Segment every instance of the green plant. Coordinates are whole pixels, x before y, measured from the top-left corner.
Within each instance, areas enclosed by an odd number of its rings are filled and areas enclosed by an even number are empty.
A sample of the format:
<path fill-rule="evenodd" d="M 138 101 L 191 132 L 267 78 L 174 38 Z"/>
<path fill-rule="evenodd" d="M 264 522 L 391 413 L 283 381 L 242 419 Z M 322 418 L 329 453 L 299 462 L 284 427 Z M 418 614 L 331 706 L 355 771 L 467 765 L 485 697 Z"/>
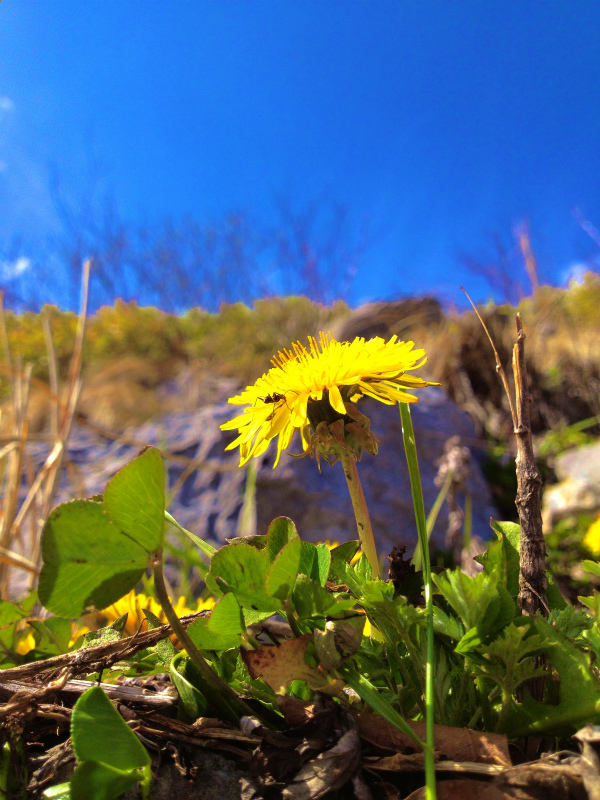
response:
<path fill-rule="evenodd" d="M 78 764 L 68 784 L 56 785 L 51 792 L 44 792 L 45 799 L 67 797 L 71 800 L 114 800 L 138 782 L 141 786 L 143 800 L 149 799 L 151 779 L 151 761 L 147 751 L 125 722 L 102 689 L 96 686 L 90 688 L 82 695 L 73 708 L 71 723 L 71 737 Z"/>

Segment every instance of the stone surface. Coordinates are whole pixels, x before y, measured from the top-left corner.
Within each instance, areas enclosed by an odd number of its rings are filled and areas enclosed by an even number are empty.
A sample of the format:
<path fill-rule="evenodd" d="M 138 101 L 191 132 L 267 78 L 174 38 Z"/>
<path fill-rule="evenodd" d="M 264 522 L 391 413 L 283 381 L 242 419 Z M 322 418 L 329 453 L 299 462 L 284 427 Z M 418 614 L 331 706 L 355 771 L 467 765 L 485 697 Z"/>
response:
<path fill-rule="evenodd" d="M 121 440 L 109 441 L 80 425 L 74 426 L 56 503 L 102 493 L 109 479 L 147 444 L 156 445 L 174 457 L 167 460 L 170 486 L 179 488 L 169 510 L 182 525 L 202 537 L 219 544 L 236 535 L 247 472 L 238 468 L 239 452 L 225 452 L 225 446 L 235 435 L 222 433 L 218 426 L 236 414 L 236 408 L 225 404 L 204 407 L 194 414 L 173 414 L 127 432 Z M 285 453 L 276 471 L 272 469 L 274 454 L 269 450 L 261 459 L 257 481 L 258 532 L 265 532 L 269 521 L 280 514 L 293 518 L 301 535 L 309 540 L 333 539 L 341 542 L 356 537 L 356 528 L 341 464 L 330 467 L 323 462 L 321 475 L 313 458 L 296 459 Z M 382 553 L 406 543 L 410 552 L 417 539 L 398 408 L 363 399 L 358 407 L 372 418 L 372 429 L 381 442 L 377 457 L 365 454 L 358 467 L 372 518 L 376 539 Z M 434 484 L 438 460 L 449 437 L 459 435 L 462 444 L 471 445 L 476 440 L 473 422 L 438 388 L 429 388 L 420 392 L 420 400 L 412 409 L 426 511 L 432 507 L 439 490 Z M 467 486 L 473 497 L 473 534 L 489 539 L 489 518 L 497 515 L 477 459 L 480 455 L 475 449 Z M 448 521 L 447 508 L 443 506 L 431 538 L 442 546 Z M 28 449 L 36 464 L 41 463 L 49 450 L 41 443 Z M 188 467 L 191 458 L 199 469 Z"/>
<path fill-rule="evenodd" d="M 589 483 L 600 486 L 600 442 L 583 447 L 569 450 L 556 457 L 555 470 L 558 478 L 562 480 L 570 478 L 584 480 Z"/>
<path fill-rule="evenodd" d="M 545 488 L 543 496 L 543 517 L 544 531 L 548 532 L 556 521 L 585 512 L 593 512 L 600 509 L 600 441 L 587 446 L 566 451 L 556 458 L 555 469 L 559 482 Z"/>
<path fill-rule="evenodd" d="M 257 484 L 258 531 L 264 530 L 272 516 L 289 515 L 296 523 L 301 536 L 312 541 L 327 539 L 342 541 L 357 537 L 356 525 L 342 467 L 339 463 L 332 466 L 322 462 L 321 475 L 314 460 L 309 458 L 297 459 L 285 454 L 276 470 L 260 470 Z M 417 540 L 410 484 L 402 440 L 402 431 L 398 407 L 361 399 L 359 409 L 371 418 L 371 429 L 381 442 L 377 456 L 364 455 L 358 467 L 379 552 L 386 553 L 394 546 L 407 545 L 410 554 Z M 445 442 L 452 436 L 459 436 L 463 444 L 472 444 L 475 438 L 473 422 L 439 389 L 431 387 L 419 392 L 420 402 L 411 406 L 426 513 L 431 509 L 440 490 L 434 483 Z M 497 516 L 475 451 L 467 486 L 473 498 L 473 533 L 487 540 L 490 536 L 489 519 Z M 432 542 L 443 547 L 448 523 L 448 511 L 445 503 L 432 533 Z M 273 462 L 267 451 L 267 461 Z"/>

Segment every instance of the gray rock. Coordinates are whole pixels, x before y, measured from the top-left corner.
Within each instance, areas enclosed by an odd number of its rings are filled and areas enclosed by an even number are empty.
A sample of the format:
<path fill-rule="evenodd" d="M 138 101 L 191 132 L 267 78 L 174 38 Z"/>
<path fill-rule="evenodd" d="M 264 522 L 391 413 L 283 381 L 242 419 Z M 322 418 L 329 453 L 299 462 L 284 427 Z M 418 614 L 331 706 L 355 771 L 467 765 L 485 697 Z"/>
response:
<path fill-rule="evenodd" d="M 564 480 L 569 478 L 581 480 L 600 486 L 600 442 L 597 442 L 584 447 L 568 450 L 557 457 L 555 463 L 555 470 L 558 478 Z"/>
<path fill-rule="evenodd" d="M 278 515 L 290 516 L 296 522 L 300 535 L 311 542 L 328 539 L 342 542 L 358 536 L 343 470 L 339 463 L 330 466 L 322 462 L 320 475 L 314 460 L 309 458 L 297 459 L 284 454 L 276 470 L 260 470 L 257 482 L 257 511 L 259 532 L 265 530 L 269 520 Z M 364 399 L 357 405 L 371 420 L 371 429 L 381 442 L 377 456 L 364 455 L 358 469 L 370 514 L 379 553 L 388 553 L 393 546 L 406 545 L 411 553 L 417 539 L 409 476 L 403 446 L 399 408 Z M 434 482 L 445 443 L 451 436 L 459 436 L 463 444 L 472 444 L 475 439 L 474 423 L 439 389 L 430 387 L 418 392 L 420 400 L 411 406 L 426 513 L 431 509 L 440 490 Z M 477 458 L 478 453 L 474 451 L 467 487 L 473 498 L 473 534 L 487 540 L 490 535 L 489 519 L 497 516 Z M 432 534 L 432 543 L 444 546 L 449 513 L 444 503 Z"/>
<path fill-rule="evenodd" d="M 558 520 L 585 512 L 593 512 L 600 509 L 600 441 L 584 447 L 571 449 L 558 456 L 555 461 L 555 469 L 559 482 L 544 489 L 542 514 L 545 533 L 549 531 Z"/>
<path fill-rule="evenodd" d="M 600 509 L 600 484 L 590 482 L 584 479 L 570 477 L 558 483 L 547 487 L 544 489 L 542 513 L 544 533 L 549 533 L 555 523 L 559 520 L 586 512 L 593 512 Z"/>
<path fill-rule="evenodd" d="M 119 440 L 109 441 L 83 427 L 75 426 L 69 443 L 68 456 L 56 503 L 102 493 L 109 479 L 148 443 L 166 450 L 170 485 L 179 489 L 169 509 L 180 524 L 217 545 L 238 534 L 238 518 L 242 506 L 246 469 L 239 469 L 239 452 L 225 452 L 225 446 L 236 434 L 220 432 L 219 426 L 239 411 L 226 403 L 201 409 L 195 414 L 172 415 L 129 431 Z M 285 453 L 276 471 L 272 469 L 275 445 L 259 461 L 256 496 L 258 532 L 265 532 L 270 521 L 279 514 L 293 518 L 302 537 L 312 541 L 327 539 L 345 541 L 357 536 L 352 509 L 341 465 L 322 463 L 321 475 L 313 458 L 296 459 Z M 398 408 L 365 399 L 360 401 L 359 408 L 371 418 L 372 430 L 381 441 L 378 456 L 364 455 L 358 468 L 370 512 L 377 544 L 382 553 L 405 543 L 411 552 L 417 538 Z M 431 387 L 419 392 L 420 402 L 411 407 L 427 513 L 440 490 L 434 483 L 444 445 L 451 436 L 459 436 L 462 444 L 471 445 L 476 441 L 473 422 L 439 389 Z M 473 534 L 485 539 L 490 538 L 489 518 L 496 515 L 478 460 L 482 453 L 472 448 L 473 457 L 467 487 L 473 498 Z M 449 516 L 444 503 L 432 535 L 433 543 L 443 546 Z M 48 449 L 38 444 L 30 451 L 37 463 L 43 461 Z"/>

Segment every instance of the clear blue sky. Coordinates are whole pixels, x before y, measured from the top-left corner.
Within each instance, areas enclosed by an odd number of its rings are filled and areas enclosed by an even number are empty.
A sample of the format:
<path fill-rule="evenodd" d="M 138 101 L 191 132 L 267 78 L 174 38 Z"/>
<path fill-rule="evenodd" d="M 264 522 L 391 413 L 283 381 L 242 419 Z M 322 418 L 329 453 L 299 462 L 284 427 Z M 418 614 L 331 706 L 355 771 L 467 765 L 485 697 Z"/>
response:
<path fill-rule="evenodd" d="M 490 291 L 459 262 L 458 253 L 489 254 L 490 231 L 497 230 L 508 239 L 517 221 L 528 217 L 543 279 L 563 283 L 570 269 L 599 251 L 571 217 L 574 206 L 600 228 L 600 3 L 596 0 L 363 0 L 244 0 L 103 0 L 1 0 L 0 5 L 0 246 L 20 237 L 30 246 L 61 229 L 49 192 L 49 173 L 58 173 L 64 193 L 76 202 L 88 180 L 90 160 L 101 165 L 102 190 L 112 193 L 120 214 L 129 221 L 153 220 L 190 213 L 202 220 L 239 208 L 262 219 L 272 216 L 275 196 L 285 194 L 299 207 L 323 193 L 346 205 L 357 226 L 367 218 L 376 236 L 349 295 L 353 302 L 396 295 L 436 292 L 445 299 L 460 301 L 459 284 L 467 285 L 478 300 Z M 1 265 L 5 275 L 16 265 L 5 260 Z"/>

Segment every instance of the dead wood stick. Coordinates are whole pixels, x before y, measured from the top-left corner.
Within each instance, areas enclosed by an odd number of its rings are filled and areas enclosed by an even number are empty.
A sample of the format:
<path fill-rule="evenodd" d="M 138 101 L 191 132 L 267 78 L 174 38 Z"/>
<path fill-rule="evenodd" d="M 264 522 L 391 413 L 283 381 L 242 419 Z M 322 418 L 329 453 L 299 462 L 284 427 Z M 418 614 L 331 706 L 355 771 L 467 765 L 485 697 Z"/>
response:
<path fill-rule="evenodd" d="M 502 381 L 509 403 L 517 449 L 516 466 L 518 489 L 515 501 L 520 519 L 520 565 L 518 606 L 523 615 L 534 616 L 539 610 L 546 618 L 549 614 L 546 598 L 547 583 L 545 563 L 546 547 L 542 526 L 541 503 L 541 488 L 542 482 L 533 451 L 530 408 L 532 399 L 528 386 L 524 345 L 526 337 L 523 328 L 520 313 L 516 314 L 517 340 L 513 348 L 512 366 L 515 384 L 515 403 L 512 398 L 507 378 L 491 335 L 476 307 L 467 293 L 463 289 L 483 327 L 492 346 L 496 362 L 496 369 Z"/>
<path fill-rule="evenodd" d="M 119 640 L 79 649 L 69 653 L 7 669 L 0 671 L 0 676 L 3 682 L 39 678 L 58 669 L 66 669 L 70 675 L 88 674 L 109 668 L 116 663 L 126 660 L 139 651 L 153 646 L 173 633 L 170 625 L 166 625 Z M 186 627 L 196 620 L 209 615 L 211 611 L 206 610 L 181 617 L 180 622 Z"/>
<path fill-rule="evenodd" d="M 513 359 L 512 364 L 515 383 L 516 407 L 516 424 L 514 430 L 517 448 L 516 469 L 518 488 L 515 502 L 518 510 L 521 530 L 520 543 L 520 567 L 518 607 L 525 616 L 534 616 L 539 610 L 545 618 L 549 613 L 546 597 L 547 582 L 545 561 L 546 557 L 546 544 L 542 529 L 541 496 L 542 481 L 534 455 L 531 430 L 531 417 L 530 410 L 532 398 L 528 388 L 524 348 L 525 336 L 519 312 L 516 316 L 517 334 L 517 341 L 513 349 Z"/>
<path fill-rule="evenodd" d="M 177 696 L 172 696 L 167 693 L 161 693 L 134 686 L 127 686 L 103 683 L 98 684 L 83 680 L 70 680 L 57 690 L 57 693 L 78 696 L 82 694 L 92 686 L 100 686 L 111 699 L 124 703 L 138 703 L 154 709 L 163 709 L 177 704 Z M 31 684 L 2 680 L 2 673 L 0 673 L 0 695 L 10 696 L 17 693 L 27 693 L 30 697 L 35 698 L 37 693 L 44 691 L 31 686 Z"/>

